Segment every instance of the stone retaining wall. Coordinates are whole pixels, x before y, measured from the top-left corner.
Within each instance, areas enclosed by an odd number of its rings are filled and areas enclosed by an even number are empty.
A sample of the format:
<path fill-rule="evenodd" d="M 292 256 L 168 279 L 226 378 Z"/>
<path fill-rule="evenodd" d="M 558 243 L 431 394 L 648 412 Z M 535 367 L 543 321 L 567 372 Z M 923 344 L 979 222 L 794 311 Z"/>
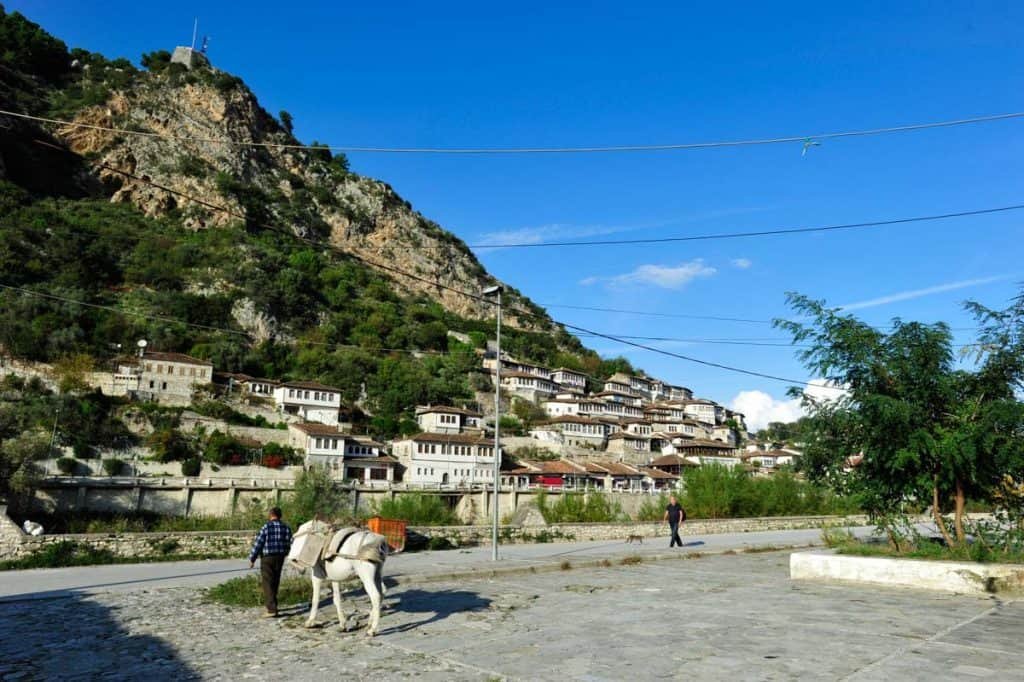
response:
<path fill-rule="evenodd" d="M 6 519 L 19 535 L 7 540 L 0 520 L 0 559 L 18 558 L 38 551 L 56 542 L 71 541 L 108 551 L 120 558 L 143 558 L 197 555 L 216 557 L 245 557 L 256 531 L 81 534 L 46 535 L 35 537 L 25 535 L 3 514 L 0 519 Z M 499 531 L 500 542 L 507 543 L 607 540 L 624 540 L 630 535 L 639 535 L 646 538 L 666 537 L 666 525 L 658 523 L 616 523 L 612 524 L 559 524 L 547 526 L 500 526 Z M 865 516 L 810 516 L 794 517 L 706 520 L 687 521 L 681 530 L 681 535 L 703 535 L 758 531 L 820 528 L 824 525 L 863 525 L 867 523 Z M 443 537 L 457 546 L 490 544 L 491 526 L 471 526 L 409 527 L 414 531 L 429 537 Z"/>
<path fill-rule="evenodd" d="M 667 537 L 667 524 L 655 522 L 628 522 L 603 524 L 581 523 L 555 524 L 544 526 L 503 526 L 499 528 L 499 542 L 535 542 L 539 539 L 551 541 L 593 541 L 624 540 L 633 534 L 646 538 Z M 680 530 L 680 535 L 706 535 L 781 530 L 814 529 L 829 525 L 851 526 L 868 525 L 866 515 L 845 516 L 762 517 L 758 518 L 689 520 L 683 524 Z M 412 529 L 425 535 L 444 537 L 457 545 L 473 544 L 490 545 L 491 527 L 483 525 L 463 526 L 416 527 Z"/>

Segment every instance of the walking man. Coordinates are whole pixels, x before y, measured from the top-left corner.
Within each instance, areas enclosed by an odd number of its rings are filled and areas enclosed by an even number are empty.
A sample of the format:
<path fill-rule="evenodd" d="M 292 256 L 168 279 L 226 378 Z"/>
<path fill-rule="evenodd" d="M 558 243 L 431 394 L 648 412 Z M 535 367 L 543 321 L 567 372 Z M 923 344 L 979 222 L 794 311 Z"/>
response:
<path fill-rule="evenodd" d="M 261 529 L 256 537 L 249 556 L 250 568 L 254 567 L 256 558 L 260 557 L 261 583 L 266 610 L 264 617 L 272 618 L 277 616 L 277 596 L 285 558 L 290 550 L 293 536 L 290 527 L 281 520 L 282 513 L 280 508 L 274 507 L 268 512 L 268 521 Z"/>
<path fill-rule="evenodd" d="M 682 506 L 678 503 L 676 498 L 673 494 L 669 499 L 669 503 L 664 514 L 664 520 L 669 523 L 671 534 L 670 548 L 677 546 L 682 547 L 683 544 L 679 535 L 678 531 L 680 524 L 686 520 L 686 513 Z"/>

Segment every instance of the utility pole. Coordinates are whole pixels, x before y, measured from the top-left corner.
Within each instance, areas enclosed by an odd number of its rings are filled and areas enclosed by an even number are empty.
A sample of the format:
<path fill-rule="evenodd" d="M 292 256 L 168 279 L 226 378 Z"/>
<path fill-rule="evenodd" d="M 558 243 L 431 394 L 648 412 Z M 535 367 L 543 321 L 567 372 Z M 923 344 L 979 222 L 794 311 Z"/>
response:
<path fill-rule="evenodd" d="M 60 406 L 58 405 L 56 409 L 55 418 L 50 440 L 48 454 L 50 456 L 52 456 L 54 452 L 55 442 L 60 411 Z"/>
<path fill-rule="evenodd" d="M 501 370 L 501 334 L 502 296 L 503 288 L 499 285 L 486 288 L 482 292 L 484 296 L 496 295 L 497 305 L 496 350 L 495 397 L 495 413 L 494 436 L 493 491 L 492 508 L 493 512 L 492 525 L 492 561 L 498 561 L 498 540 L 499 506 L 501 451 L 500 446 L 500 421 L 501 413 L 500 392 Z"/>

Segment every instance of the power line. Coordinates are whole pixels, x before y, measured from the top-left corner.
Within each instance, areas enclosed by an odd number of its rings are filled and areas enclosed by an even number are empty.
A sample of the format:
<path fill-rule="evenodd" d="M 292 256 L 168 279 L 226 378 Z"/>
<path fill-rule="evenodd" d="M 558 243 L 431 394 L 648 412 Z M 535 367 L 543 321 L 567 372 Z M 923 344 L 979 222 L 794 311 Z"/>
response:
<path fill-rule="evenodd" d="M 610 340 L 626 345 L 690 362 L 746 375 L 799 385 L 810 386 L 811 382 L 791 379 L 708 361 L 634 342 L 626 339 L 555 320 L 546 315 L 518 308 L 512 307 L 510 311 L 524 316 L 560 324 L 564 327 Z M 394 267 L 381 264 L 344 250 L 332 244 L 315 241 L 269 224 L 253 223 L 271 231 L 276 232 L 315 247 L 331 250 L 353 259 L 389 272 L 427 283 L 437 288 L 450 291 L 465 297 L 491 305 L 496 303 L 481 294 L 465 291 Z M 146 178 L 101 163 L 97 166 L 194 202 L 243 220 L 248 220 L 247 216 L 237 213 L 226 207 L 220 206 L 167 187 Z M 73 155 L 77 153 L 40 140 L 34 140 L 40 145 Z M 844 390 L 840 388 L 824 386 L 836 390 Z"/>
<path fill-rule="evenodd" d="M 468 245 L 470 249 L 497 249 L 566 247 L 650 244 L 695 241 L 718 240 L 847 230 L 915 223 L 998 213 L 1024 209 L 1024 203 L 1005 206 L 884 220 L 821 226 L 710 234 L 652 238 L 548 242 L 528 242 Z"/>
<path fill-rule="evenodd" d="M 647 311 L 574 305 L 551 303 L 538 303 L 544 308 L 561 308 L 596 312 L 600 312 L 653 317 L 703 320 L 772 325 L 775 321 L 771 319 L 758 319 L 697 315 L 677 313 L 666 313 L 655 311 Z M 977 327 L 951 327 L 949 331 L 976 331 Z M 871 325 L 876 329 L 892 329 L 893 325 Z"/>
<path fill-rule="evenodd" d="M 88 124 L 36 116 L 10 111 L 0 110 L 0 115 L 4 115 L 44 123 L 181 142 L 187 141 L 241 147 L 258 147 L 284 149 L 325 149 L 336 152 L 361 153 L 481 155 L 589 153 L 675 151 L 728 147 L 741 147 L 804 142 L 808 140 L 820 140 L 888 134 L 993 122 L 1024 117 L 1024 112 L 1015 112 L 935 122 L 827 133 L 793 135 L 784 137 L 671 144 L 572 147 L 466 148 L 416 147 L 372 147 L 325 145 L 314 147 L 298 144 L 238 141 L 167 134 Z"/>

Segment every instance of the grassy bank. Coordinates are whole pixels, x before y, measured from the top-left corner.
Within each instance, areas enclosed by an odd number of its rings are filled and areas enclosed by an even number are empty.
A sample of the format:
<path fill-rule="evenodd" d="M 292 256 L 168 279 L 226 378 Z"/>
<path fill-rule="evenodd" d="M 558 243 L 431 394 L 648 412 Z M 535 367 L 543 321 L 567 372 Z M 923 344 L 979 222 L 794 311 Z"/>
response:
<path fill-rule="evenodd" d="M 204 597 L 207 601 L 230 606 L 243 607 L 254 607 L 264 605 L 259 576 L 253 574 L 229 580 L 207 590 Z M 308 575 L 282 577 L 278 595 L 279 606 L 290 606 L 310 602 L 312 597 L 312 585 Z"/>
<path fill-rule="evenodd" d="M 839 554 L 869 557 L 880 557 L 943 561 L 964 561 L 986 563 L 1003 563 L 1024 564 L 1024 550 L 994 547 L 976 540 L 962 547 L 949 547 L 941 542 L 928 537 L 917 537 L 905 540 L 899 549 L 888 543 L 879 541 L 863 541 L 847 531 L 825 529 L 823 533 L 823 539 L 827 547 L 836 549 Z"/>

